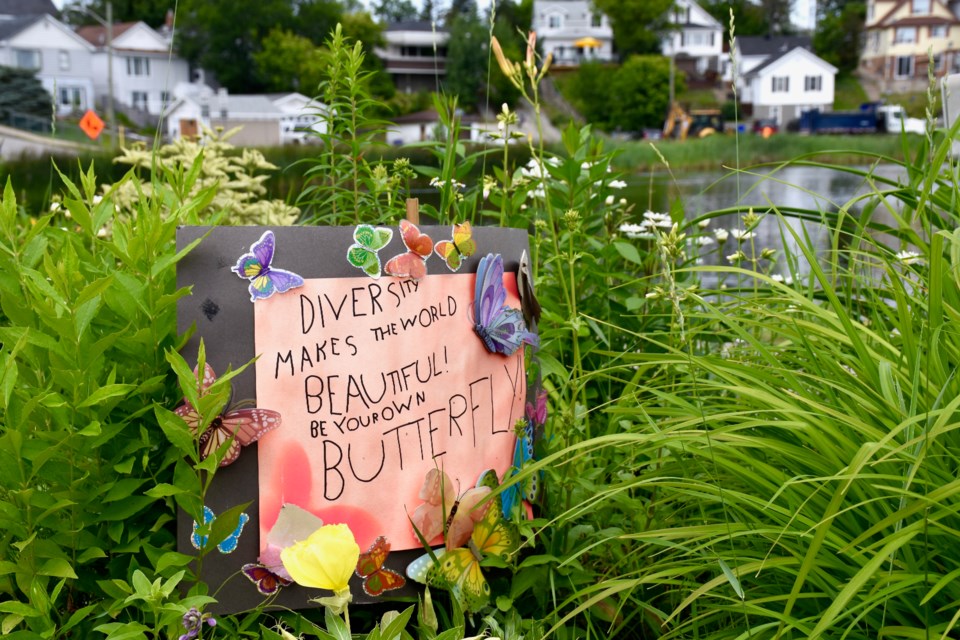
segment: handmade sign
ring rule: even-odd
[[[383,596],[415,593],[403,574],[408,564],[424,553],[409,518],[424,501],[419,496],[429,470],[442,469],[449,478],[446,490],[458,496],[470,490],[488,468],[502,478],[531,443],[517,437],[515,425],[538,413],[538,401],[526,377],[527,346],[539,342],[522,318],[516,271],[528,244],[523,230],[404,225],[392,227],[182,228],[178,234],[178,250],[200,240],[178,266],[178,286],[193,289],[178,305],[179,331],[197,328],[182,353],[195,359],[201,337],[212,372],[198,373],[200,394],[214,377],[257,358],[256,363],[234,379],[231,406],[198,436],[207,455],[228,450],[231,463],[220,467],[206,500],[204,520],[243,504],[244,522],[227,540],[206,549],[205,526],[184,514],[178,524],[181,551],[204,548],[203,578],[218,590],[222,611],[254,607],[269,596],[278,605],[301,609],[320,593],[291,584],[278,559],[277,540],[303,539],[321,523],[348,525],[363,552],[351,589],[356,603]],[[193,421],[195,410],[183,406],[177,413]],[[233,431],[243,438],[237,445],[228,438]]]

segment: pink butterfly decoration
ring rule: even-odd
[[[452,487],[452,482],[446,473],[438,469],[431,469],[427,473],[418,497],[425,502],[416,509],[411,517],[412,524],[428,542],[432,543],[443,534],[446,547],[450,551],[466,544],[472,534],[475,524],[482,519],[490,503],[478,508],[477,506],[491,491],[490,487],[485,486],[470,488],[458,499]]]

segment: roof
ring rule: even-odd
[[[17,34],[42,18],[42,15],[32,15],[8,20],[4,20],[0,21],[0,41],[5,40]]]
[[[400,21],[386,24],[385,31],[421,31],[430,32],[435,31],[445,33],[449,30],[440,26],[436,26],[430,21]]]
[[[51,0],[0,0],[0,15],[27,16],[33,16],[45,14],[58,15],[59,12]]]
[[[829,67],[836,73],[837,69],[832,65],[821,58],[808,49],[801,47],[795,47],[779,55],[773,55],[756,67],[750,70],[744,77],[752,77],[758,75],[761,71],[787,56],[798,50],[806,53],[809,57],[814,58],[823,64],[824,66]]]
[[[891,8],[891,9],[872,25],[866,28],[872,29],[914,25],[919,24],[937,24],[942,22],[935,20],[932,14],[932,5],[931,8],[931,14],[919,16],[914,16],[896,21],[895,23],[888,22],[898,10],[911,0],[898,0]],[[947,7],[946,3],[941,0],[931,0],[931,3],[937,3],[944,7]],[[948,19],[942,23],[957,23],[956,19],[950,20]],[[905,22],[905,20],[911,20],[911,22]],[[952,17],[952,12],[948,12]]]
[[[87,25],[76,28],[76,33],[87,41],[96,46],[102,46],[106,45],[106,27],[101,25]],[[112,37],[115,39],[125,32],[138,24],[138,22],[127,22],[123,23],[114,23]]]
[[[808,36],[759,36],[737,37],[736,42],[741,56],[772,55],[785,53],[797,47],[812,51],[812,39]]]

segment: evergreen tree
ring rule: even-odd
[[[410,0],[378,0],[373,6],[373,13],[380,18],[381,22],[388,23],[415,20],[418,14],[417,10]]]
[[[443,83],[444,91],[449,94],[459,96],[459,104],[466,110],[473,110],[479,105],[486,76],[488,55],[487,36],[487,29],[474,12],[453,18],[448,27],[450,35],[447,47],[446,77]]]
[[[829,4],[833,5],[830,11],[821,10],[813,40],[814,50],[820,57],[834,65],[841,71],[850,72],[857,68],[862,45],[862,40],[865,27],[866,5],[861,1],[851,1],[833,0]]]
[[[0,87],[4,87],[0,94],[0,123],[7,123],[12,113],[23,113],[49,120],[51,118],[53,109],[51,97],[35,74],[31,71],[0,66]]]

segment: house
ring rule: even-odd
[[[94,106],[95,92],[92,66],[95,49],[91,44],[76,34],[72,29],[49,14],[45,13],[0,20],[0,65],[32,70],[56,102],[58,115],[81,113]]]
[[[269,94],[268,97],[272,103],[282,112],[281,121],[281,144],[297,144],[307,142],[310,133],[323,134],[326,130],[326,122],[322,119],[327,110],[326,105],[297,92]]]
[[[396,88],[403,93],[415,93],[423,91],[436,91],[438,80],[445,77],[446,67],[448,32],[428,21],[403,21],[386,25],[383,35],[386,46],[376,49],[376,53],[384,63],[386,72],[390,74]]]
[[[941,0],[869,0],[867,4],[866,37],[860,63],[861,74],[869,78],[876,79],[884,91],[910,91],[923,90],[928,84],[928,71],[937,78],[960,70],[960,23],[956,11],[960,3]]]
[[[587,60],[610,61],[614,59],[613,42],[613,31],[608,17],[596,11],[588,0],[535,0],[533,12],[532,27],[535,31],[544,56],[553,54],[553,67],[575,66]]]
[[[36,16],[47,14],[57,17],[59,13],[52,0],[0,0],[0,21],[11,20],[28,16]]]
[[[743,107],[757,119],[771,119],[781,125],[799,117],[802,112],[814,109],[825,111],[832,110],[835,94],[835,77],[838,69],[817,56],[804,46],[778,45],[773,53],[762,62],[744,73],[738,72],[738,95]],[[746,51],[753,50],[747,45]]]
[[[95,49],[93,60],[94,88],[98,96],[105,100],[109,93],[110,74],[107,67],[112,65],[113,96],[116,105],[141,124],[156,120],[173,97],[172,89],[178,84],[189,81],[191,72],[186,61],[171,53],[171,42],[142,21],[113,24],[112,47],[108,48],[106,27],[100,25],[80,26],[76,33]]]
[[[669,19],[672,29],[663,37],[661,49],[664,55],[673,56],[677,68],[687,73],[688,77],[718,76],[721,72],[725,58],[723,51],[723,26],[693,0],[675,0],[674,8],[669,12]]]
[[[735,58],[737,75],[742,77],[771,58],[784,54],[797,47],[813,52],[812,40],[810,36],[767,36],[760,36],[736,37],[734,43],[734,53],[732,57]],[[728,58],[725,62],[723,78],[728,82],[732,81],[732,66]]]
[[[240,146],[276,146],[284,144],[308,142],[309,129],[321,134],[326,130],[322,115],[328,108],[321,103],[295,92],[267,95],[252,95],[230,94],[225,88],[215,91],[206,85],[195,83],[182,83],[174,89],[174,100],[165,111],[164,116],[167,137],[174,140],[182,136],[196,136],[202,133],[203,128],[215,129],[220,127],[225,130],[242,127],[240,131],[231,138],[231,143]]]
[[[393,145],[400,146],[426,141],[442,139],[446,134],[439,115],[434,109],[394,117],[387,127],[387,142]],[[464,114],[461,118],[460,139],[475,142],[480,141],[481,130],[478,117]]]

